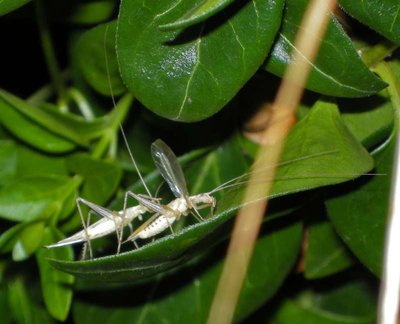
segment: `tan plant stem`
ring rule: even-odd
[[[306,11],[295,42],[295,50],[292,56],[292,62],[287,69],[273,105],[272,110],[270,125],[263,133],[263,142],[268,144],[260,148],[258,155],[253,166],[253,175],[258,178],[273,179],[276,172],[275,166],[278,164],[284,145],[285,138],[295,121],[295,111],[302,95],[311,66],[310,62],[314,61],[322,38],[330,18],[330,13],[336,6],[336,0],[311,0]],[[246,274],[268,201],[260,197],[267,197],[272,186],[272,179],[262,184],[252,177],[246,190],[244,202],[259,200],[255,203],[247,204],[240,210],[235,222],[231,240],[228,249],[226,259],[211,307],[208,320],[209,324],[221,324],[233,322],[235,309]]]

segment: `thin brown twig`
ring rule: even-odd
[[[270,125],[263,133],[263,142],[269,144],[260,148],[254,167],[254,175],[262,171],[266,179],[273,179],[277,168],[265,166],[277,166],[284,146],[285,139],[295,121],[295,111],[302,95],[311,66],[310,62],[314,61],[322,38],[330,18],[330,13],[336,6],[336,0],[311,0],[305,14],[295,42],[295,50],[292,56],[292,62],[287,69],[273,105],[272,110]],[[231,240],[229,245],[226,259],[209,314],[208,323],[212,324],[216,323],[221,324],[233,322],[235,309],[246,274],[268,201],[265,199],[253,204],[248,204],[240,210],[235,222]],[[260,183],[251,179],[246,190],[244,201],[253,201],[260,197],[267,197],[273,184],[272,180]]]

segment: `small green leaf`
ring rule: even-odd
[[[339,0],[341,7],[352,16],[372,29],[373,29],[395,43],[400,44],[400,4],[398,0],[387,0],[383,1],[379,0],[364,0],[360,1],[348,0]]]
[[[351,180],[373,168],[373,160],[361,145],[352,136],[342,121],[335,105],[323,102],[319,102],[302,121],[298,123],[288,138],[282,164],[278,171],[277,178],[272,190],[271,196],[275,197]],[[118,255],[79,262],[70,262],[58,260],[51,261],[57,268],[84,278],[93,279],[100,277],[104,280],[123,282],[142,279],[175,267],[185,261],[198,248],[212,244],[219,238],[217,229],[233,215],[243,204],[240,190],[233,190],[224,193],[218,202],[214,217],[188,227],[176,233],[150,243],[139,249]],[[192,172],[192,178],[188,178],[188,183],[195,184],[203,178],[203,169],[212,171],[210,176],[215,177],[217,182],[222,179],[221,175],[228,177],[228,172],[232,172],[231,177],[237,176],[243,156],[242,149],[236,149],[236,154],[232,154],[232,150],[227,150],[230,161],[237,161],[227,166],[226,159],[217,156],[226,152],[221,147],[209,154],[199,166],[198,172]],[[215,163],[212,168],[207,167],[207,163]],[[202,190],[209,190],[213,188],[201,186]],[[206,186],[213,186],[212,182],[206,181]]]
[[[94,24],[102,22],[108,20],[112,15],[115,9],[116,5],[115,1],[111,0],[100,0],[98,1],[94,1],[79,3],[76,4],[72,13],[69,17],[68,20],[73,23],[80,24]]]
[[[28,222],[37,219],[44,219],[48,217],[52,214],[60,212],[63,202],[70,193],[75,190],[80,181],[79,179],[72,179],[61,176],[29,176],[18,179],[9,183],[0,190],[0,213],[1,217],[10,220]]]
[[[43,238],[45,225],[44,222],[35,222],[24,227],[20,233],[18,233],[18,239],[15,244],[13,249],[12,254],[13,261],[22,261],[28,258],[41,246]]]
[[[26,4],[32,0],[2,0],[0,3],[0,16],[2,16],[11,12]]]
[[[53,153],[60,153],[67,152],[75,148],[75,145],[71,142],[55,134],[40,126],[22,114],[15,110],[15,106],[11,104],[7,101],[0,97],[0,121],[4,127],[14,135],[23,141],[41,150]]]
[[[176,2],[169,0],[151,1],[131,0],[122,0],[117,31],[117,55],[123,81],[126,85],[145,106],[157,114],[170,119],[182,121],[196,121],[204,119],[216,113],[229,101],[258,69],[268,52],[280,23],[282,8],[282,1],[258,0],[236,3],[219,15],[207,21],[181,32],[177,31],[167,32],[159,30],[158,26],[177,19],[194,5],[190,2]]]
[[[111,94],[111,88],[114,95],[119,95],[126,91],[126,89],[121,79],[118,66],[115,49],[116,21],[114,21],[109,23],[97,26],[82,35],[76,47],[75,52],[77,56],[81,71],[87,82],[97,91],[102,94],[107,95]]]
[[[30,225],[30,223],[20,223],[16,225],[15,225],[7,230],[2,232],[0,236],[0,253],[4,254],[10,252],[13,248],[15,244],[18,239],[18,235],[25,227]]]
[[[186,28],[193,25],[203,21],[220,11],[226,7],[234,1],[232,0],[205,0],[196,5],[190,9],[183,15],[172,23],[168,23],[158,26],[162,30],[173,30],[182,28]]]
[[[64,131],[62,135],[73,140],[72,137],[81,139],[79,140],[87,143],[92,140],[101,136],[116,124],[117,125],[123,120],[133,101],[133,97],[131,94],[127,94],[122,97],[108,114],[91,120],[87,120],[81,117],[71,113],[60,112],[54,105],[47,104],[43,104],[40,108],[42,112],[50,122],[60,126]],[[71,133],[75,134],[71,137]]]
[[[335,18],[332,16],[330,23],[322,41],[320,49],[316,61],[312,64],[309,79],[307,85],[307,89],[332,96],[347,97],[364,97],[375,93],[384,88],[386,84],[373,74],[361,60],[353,46],[350,39],[345,33]],[[266,63],[265,69],[281,77],[290,61],[290,55],[294,49],[294,40],[299,28],[302,17],[308,3],[308,0],[287,0],[284,12],[283,23],[278,38]]]
[[[305,273],[305,277],[309,279],[317,279],[323,277],[328,276],[347,268],[353,264],[353,259],[347,250],[345,246],[336,233],[332,225],[328,221],[324,220],[312,224],[309,228],[308,239],[308,245],[306,257]]]
[[[35,222],[30,222],[20,223],[13,226],[7,230],[1,233],[0,238],[0,253],[4,254],[10,252],[14,247],[16,243],[20,236],[20,234],[25,228],[29,227],[33,224],[40,222],[38,221],[33,221]]]
[[[81,117],[73,114],[59,111],[54,105],[48,104],[44,104],[39,107],[29,105],[24,101],[5,91],[0,89],[0,120],[4,125],[8,129],[15,135],[20,137],[25,141],[39,148],[52,152],[64,152],[70,150],[75,147],[71,141],[83,146],[87,146],[91,140],[102,135],[114,124],[118,125],[126,114],[133,100],[133,96],[129,94],[121,98],[115,108],[108,114],[90,121],[88,121]],[[65,139],[69,139],[68,143]]]
[[[56,319],[60,321],[65,321],[68,315],[72,299],[72,285],[74,281],[74,277],[54,269],[48,262],[47,258],[60,258],[72,260],[73,259],[73,255],[71,247],[64,247],[57,249],[47,249],[43,248],[37,251],[36,257],[39,268],[42,291],[46,307],[50,314]],[[50,244],[63,238],[61,234],[50,228],[46,228],[43,242],[43,245]]]

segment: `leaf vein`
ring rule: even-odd
[[[199,33],[198,38],[196,42],[196,62],[191,73],[186,86],[184,98],[183,99],[177,115],[174,119],[179,119],[182,113],[185,106],[185,102],[186,102],[188,97],[190,86],[192,82],[194,76],[199,66],[200,62],[200,50],[201,38],[204,28],[204,23]]]
[[[395,23],[399,16],[400,10],[400,4],[399,2],[397,9],[397,11],[395,15],[389,30],[391,31],[389,32],[393,32],[394,27]]]
[[[280,34],[280,35],[293,49],[294,50],[299,53],[300,56],[313,67],[313,68],[324,76],[328,79],[329,79],[341,87],[361,92],[362,93],[369,94],[369,92],[365,90],[361,89],[345,84],[342,83],[323,71],[310,61],[296,48],[292,42],[281,33]]]

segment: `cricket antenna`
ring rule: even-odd
[[[124,131],[121,123],[119,124],[121,133],[125,144],[127,148],[130,158],[139,177],[149,197],[153,197],[152,196],[144,180],[135,160],[132,153],[128,142]],[[108,84],[111,98],[113,103],[113,106],[115,109],[116,105],[115,98],[113,92],[110,75],[108,57],[106,48],[107,32],[108,34],[109,25],[107,25],[105,30],[103,44],[105,56],[105,61],[107,76]]]

